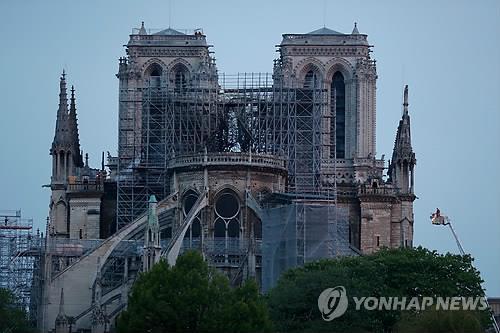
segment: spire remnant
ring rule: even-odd
[[[389,177],[389,181],[395,183],[399,189],[403,191],[403,193],[413,193],[413,185],[414,181],[413,177],[414,167],[416,163],[415,153],[413,152],[411,140],[411,129],[410,118],[408,110],[408,85],[405,85],[403,97],[403,114],[398,126],[392,157],[388,172]]]

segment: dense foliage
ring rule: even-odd
[[[421,248],[409,249],[384,249],[372,255],[356,257],[347,257],[334,260],[321,260],[287,272],[282,277],[275,288],[269,292],[268,304],[272,319],[279,332],[398,332],[410,332],[409,327],[415,328],[421,326],[421,332],[460,332],[460,325],[469,329],[463,332],[473,333],[488,323],[488,315],[484,312],[477,312],[466,311],[467,315],[456,313],[430,311],[418,312],[383,310],[368,311],[363,308],[356,312],[354,304],[350,304],[346,313],[330,322],[322,320],[317,303],[318,297],[324,289],[339,286],[345,286],[350,303],[353,297],[426,297],[483,296],[479,272],[472,266],[473,259],[469,256],[462,256],[450,254],[443,255]],[[467,318],[450,325],[450,318]],[[443,329],[431,331],[426,328],[435,325]]]
[[[34,331],[29,322],[27,316],[26,312],[17,305],[15,297],[10,290],[0,288],[0,332],[23,333],[28,333]]]
[[[482,333],[486,331],[482,328],[481,320],[482,314],[470,311],[447,311],[430,309],[417,314],[410,315],[406,314],[403,314],[402,318],[396,325],[396,331],[406,333]]]
[[[258,332],[269,331],[271,324],[264,299],[259,294],[256,282],[250,281],[238,288],[231,288],[228,279],[214,269],[209,267],[198,252],[189,251],[179,257],[175,266],[171,268],[164,260],[157,264],[148,272],[141,275],[134,285],[129,296],[128,308],[119,316],[117,328],[120,333],[131,332],[237,332]]]

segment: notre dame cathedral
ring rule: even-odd
[[[316,259],[371,253],[382,247],[412,247],[413,233],[414,169],[416,161],[411,142],[408,87],[404,88],[403,113],[398,125],[391,160],[378,159],[376,149],[376,65],[367,36],[354,27],[351,33],[340,33],[326,27],[304,34],[283,34],[272,73],[243,73],[232,75],[219,73],[204,31],[149,30],[143,25],[132,32],[117,72],[119,94],[118,155],[103,157],[99,168],[92,168],[80,146],[75,88],[71,88],[68,104],[67,75],[62,73],[54,139],[50,151],[53,163],[51,183],[50,216],[47,226],[47,241],[41,267],[40,303],[36,306],[39,329],[44,332],[113,332],[117,315],[126,307],[128,292],[138,273],[149,269],[162,258],[173,264],[180,253],[188,249],[196,249],[202,252],[208,263],[226,274],[232,284],[237,285],[249,278],[256,279],[264,292],[273,287],[283,271]]]

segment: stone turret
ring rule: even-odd
[[[392,159],[388,170],[389,179],[401,194],[414,194],[414,167],[416,163],[415,153],[413,151],[411,141],[411,133],[410,118],[408,110],[408,85],[406,85],[404,91],[403,114],[398,127],[393,152]]]
[[[55,182],[64,181],[66,174],[66,158],[67,151],[70,145],[68,137],[69,133],[68,128],[68,111],[65,72],[63,71],[60,80],[59,105],[57,113],[55,133],[50,152],[53,158],[53,162],[52,181]]]
[[[79,140],[74,86],[71,91],[70,107],[68,111],[68,106],[66,82],[66,75],[63,70],[60,80],[59,107],[57,113],[56,125],[54,139],[51,146],[50,153],[53,159],[52,183],[66,183],[69,176],[74,176],[76,173],[76,168],[83,166]]]

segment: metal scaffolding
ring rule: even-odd
[[[236,75],[220,75],[216,77],[194,77],[180,85],[166,75],[147,79],[142,87],[120,87],[120,109],[117,215],[117,229],[122,228],[145,211],[148,197],[154,193],[160,200],[170,193],[168,176],[166,172],[169,160],[176,156],[200,153],[206,150],[210,152],[243,152],[262,153],[285,157],[288,162],[288,192],[318,194],[336,201],[335,178],[335,154],[325,153],[325,146],[335,151],[333,142],[324,139],[330,136],[331,123],[335,113],[329,110],[328,90],[316,86],[291,87],[278,77],[268,73],[240,73]]]
[[[39,255],[41,240],[39,233],[33,234],[33,219],[25,219],[21,217],[21,210],[17,211],[0,211],[0,217],[2,221],[0,225],[0,288],[10,289],[15,296],[19,306],[29,312],[33,304],[32,293],[32,289],[38,287],[38,281],[34,281],[34,276],[33,272],[39,268],[37,259]]]

